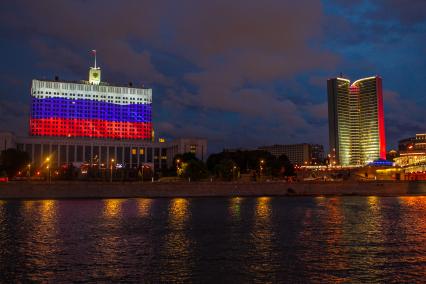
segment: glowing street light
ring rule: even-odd
[[[113,163],[116,161],[113,159],[111,159],[110,168],[110,181],[112,184],[113,170]]]
[[[45,161],[47,164],[46,168],[48,171],[48,183],[51,183],[51,178],[50,163],[50,157],[47,157]]]
[[[176,174],[179,175],[179,167],[180,159],[177,159],[176,162]]]
[[[262,174],[263,166],[265,162],[263,159],[261,160],[260,161],[260,172],[259,170],[261,176]]]

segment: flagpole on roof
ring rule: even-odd
[[[96,68],[96,50],[92,50],[92,52],[94,56],[94,68]]]

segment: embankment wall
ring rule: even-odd
[[[173,183],[153,182],[110,183],[102,182],[56,182],[49,184],[45,182],[12,182],[0,184],[0,199],[50,199],[83,198],[107,198],[162,197],[204,197],[227,196],[315,196],[322,195],[326,196],[339,195],[360,195],[393,196],[417,194],[426,194],[426,182],[416,181],[376,181],[372,182],[310,182],[296,183],[274,182],[255,182],[251,183],[231,182],[177,182]]]

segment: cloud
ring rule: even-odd
[[[29,107],[27,104],[8,101],[3,99],[0,103],[0,112],[2,115],[2,119],[0,119],[0,131],[11,131],[18,135],[26,135],[28,132],[28,119]],[[13,126],[13,128],[10,127]]]
[[[72,74],[85,79],[88,65],[92,63],[88,50],[97,49],[99,65],[103,68],[103,77],[111,82],[145,84],[154,87],[154,117],[158,135],[171,137],[192,136],[204,136],[215,143],[215,147],[252,146],[269,143],[291,143],[311,141],[326,143],[328,134],[327,125],[326,78],[335,76],[338,69],[354,78],[384,67],[378,66],[370,52],[394,54],[395,45],[401,46],[402,41],[392,44],[386,44],[404,36],[403,31],[416,32],[423,21],[423,1],[414,1],[409,5],[397,0],[362,1],[357,3],[310,0],[288,1],[279,0],[213,1],[185,0],[180,1],[164,0],[153,1],[141,0],[114,1],[102,0],[82,1],[13,1],[0,9],[0,36],[30,50],[37,65],[34,77],[38,76],[37,71]],[[401,128],[400,121],[409,124],[412,130],[419,128],[417,121],[412,125],[413,119],[424,122],[415,112],[419,109],[414,105],[404,105],[404,99],[388,92],[385,96],[387,121],[389,137],[396,137]],[[400,102],[413,112],[404,114],[397,107]],[[335,12],[330,12],[328,2],[336,5]],[[410,29],[410,23],[414,23],[417,29]],[[381,5],[385,8],[377,9]]]
[[[414,136],[417,133],[424,133],[425,131],[426,120],[423,114],[423,109],[424,107],[409,99],[403,97],[397,92],[390,90],[384,90],[385,118],[385,125],[387,137],[387,141],[392,141],[389,146],[396,146],[395,142],[401,139]]]

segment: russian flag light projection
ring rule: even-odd
[[[109,102],[105,99],[76,99],[60,97],[39,97],[32,96],[32,103],[30,125],[30,134],[37,136],[54,136],[77,137],[109,138],[124,139],[150,139],[152,130],[152,112],[151,103],[118,104]]]

